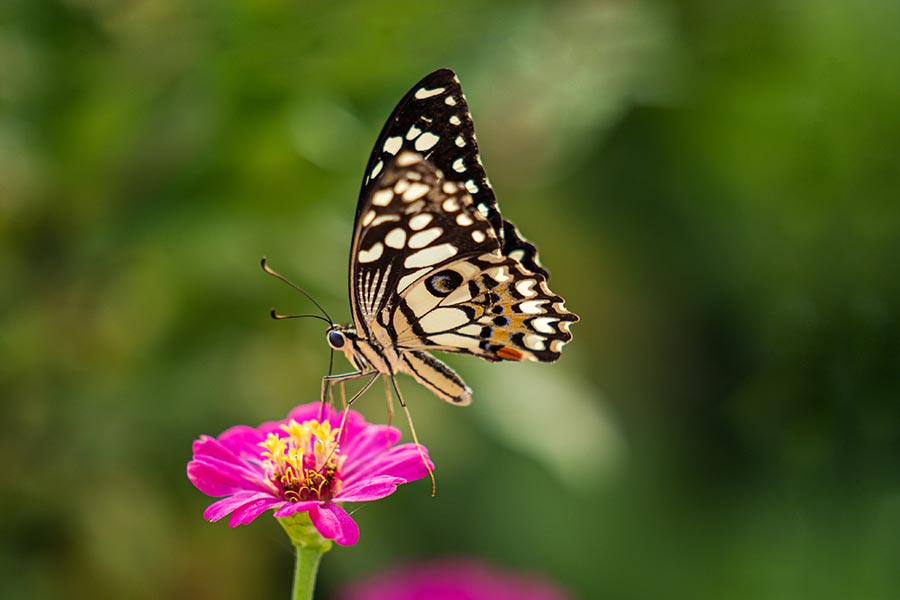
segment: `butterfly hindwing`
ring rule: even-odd
[[[571,338],[568,327],[578,319],[565,309],[563,299],[549,291],[543,275],[530,272],[515,260],[494,251],[449,263],[425,275],[405,291],[393,320],[398,347],[402,348],[471,354],[491,361],[508,360],[516,361],[525,360],[552,362],[559,358],[562,348]]]
[[[502,255],[499,241],[486,217],[480,213],[466,190],[442,178],[442,173],[419,155],[404,151],[389,167],[374,194],[375,199],[361,221],[370,225],[362,231],[359,247],[360,265],[357,289],[362,291],[360,303],[369,322],[379,316],[369,329],[388,331],[392,345],[401,350],[432,350],[471,354],[490,360],[520,360],[555,361],[570,336],[568,326],[576,317],[564,309],[563,299],[549,291],[544,274],[530,271],[515,258]],[[389,301],[376,289],[386,280],[400,297]],[[379,272],[372,276],[365,267],[374,253],[379,256],[372,266]]]

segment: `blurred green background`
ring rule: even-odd
[[[347,319],[346,267],[356,195],[371,145],[395,102],[418,79],[439,66],[455,68],[468,95],[485,163],[505,214],[539,245],[555,289],[583,319],[558,365],[493,365],[474,359],[449,360],[475,390],[475,404],[463,410],[442,403],[408,379],[401,381],[421,435],[437,465],[438,495],[423,481],[357,511],[362,541],[325,557],[319,597],[331,598],[342,584],[404,562],[462,554],[557,580],[579,598],[884,599],[900,597],[900,397],[900,4],[893,2],[602,1],[310,2],[279,0],[3,0],[0,4],[0,454],[4,469],[0,502],[0,595],[4,598],[285,598],[293,559],[285,536],[269,516],[236,530],[201,520],[208,500],[184,476],[193,438],[238,424],[280,418],[295,404],[314,400],[329,360],[321,322],[273,322],[266,311],[309,312],[306,300],[259,270],[259,258],[306,286],[337,318]],[[381,387],[356,405],[373,421],[387,419]]]

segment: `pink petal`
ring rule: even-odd
[[[283,501],[273,496],[268,496],[247,502],[234,510],[229,520],[229,526],[233,528],[239,525],[251,523],[259,515],[269,509],[283,502]]]
[[[248,426],[240,425],[231,428],[222,433],[217,439],[224,446],[243,459],[254,458],[258,460],[261,454],[262,449],[258,444],[265,439],[266,435],[257,428],[253,428]]]
[[[366,431],[370,426],[362,415],[356,411],[350,410],[347,414],[343,429],[341,440],[345,444],[359,436],[360,433]],[[335,417],[332,421],[332,425],[336,427],[339,426],[343,417],[343,411],[336,411]]]
[[[199,489],[206,494],[214,497],[230,495],[240,491],[266,491],[268,488],[261,472],[255,472],[240,463],[227,462],[205,458],[190,461],[187,466],[187,475],[190,481]]]
[[[363,502],[381,499],[395,492],[398,485],[406,482],[396,477],[386,476],[378,476],[380,477],[368,478],[363,482],[355,486],[347,486],[344,491],[334,498],[334,502]]]
[[[207,459],[221,461],[225,463],[232,463],[250,471],[260,471],[248,462],[230,448],[223,444],[220,440],[204,435],[193,443],[193,457],[195,460],[200,459]],[[257,451],[254,455],[256,459],[260,458],[261,452]]]
[[[347,465],[343,480],[345,485],[354,486],[359,482],[377,476],[389,476],[402,479],[401,483],[418,480],[428,475],[428,470],[414,444],[407,444],[389,450],[382,455],[371,458],[367,464],[351,463]],[[422,448],[429,466],[434,470],[434,464],[428,459],[427,450]]]
[[[394,446],[400,438],[401,433],[398,429],[381,425],[371,425],[354,437],[348,437],[343,449],[344,454],[348,457],[348,461],[357,462],[366,462],[373,456],[384,452]]]
[[[319,501],[303,501],[301,502],[287,502],[276,511],[275,511],[274,516],[280,518],[289,516],[299,512],[304,512],[319,504]]]
[[[312,521],[320,533],[325,537],[332,540],[341,545],[348,546],[357,543],[359,536],[359,529],[357,524],[343,508],[331,503],[312,507],[309,512]]]
[[[323,404],[319,402],[313,402],[296,406],[287,415],[286,421],[295,420],[299,423],[309,420],[316,420],[329,419],[335,412],[332,406],[327,403]]]
[[[219,500],[208,506],[204,512],[204,519],[213,522],[217,521],[249,502],[253,502],[268,497],[278,501],[273,496],[255,492],[240,492],[231,496]]]

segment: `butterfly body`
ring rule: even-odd
[[[534,246],[508,221],[503,219],[480,159],[472,121],[457,77],[445,68],[428,75],[407,93],[386,123],[369,160],[357,208],[350,258],[350,295],[353,324],[332,326],[326,337],[332,348],[342,351],[357,371],[331,380],[408,373],[445,401],[462,406],[471,402],[472,391],[453,370],[429,353],[433,351],[474,355],[490,361],[510,360],[555,361],[570,338],[569,325],[579,320],[547,286],[548,272],[541,266]]]

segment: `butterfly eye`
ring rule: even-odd
[[[462,276],[454,270],[445,270],[430,277],[426,282],[426,286],[429,292],[437,297],[445,297],[455,290],[462,284],[463,280]]]
[[[332,331],[328,333],[328,342],[331,347],[335,349],[341,349],[345,344],[345,337],[341,332],[337,331]]]

